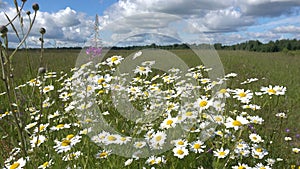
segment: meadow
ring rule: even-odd
[[[14,77],[16,86],[26,84],[21,94],[27,96],[21,97],[23,108],[27,108],[17,114],[21,125],[27,136],[23,136],[27,151],[15,150],[14,147],[22,147],[20,137],[16,132],[16,127],[9,121],[14,121],[4,94],[0,98],[0,123],[1,127],[0,134],[1,139],[0,146],[0,164],[12,168],[18,159],[19,166],[26,161],[26,168],[126,168],[148,168],[152,167],[161,168],[251,168],[295,168],[300,167],[300,155],[299,151],[300,145],[300,94],[299,90],[300,84],[300,51],[285,53],[280,52],[274,53],[264,53],[256,52],[219,50],[218,52],[226,74],[237,73],[236,77],[229,80],[226,79],[226,86],[231,89],[230,95],[234,97],[226,100],[226,105],[219,110],[225,118],[220,124],[224,126],[216,129],[220,134],[215,133],[213,137],[203,142],[197,142],[198,134],[192,132],[181,140],[182,144],[192,144],[202,146],[187,152],[187,148],[183,147],[176,143],[173,149],[148,158],[128,157],[122,157],[113,153],[114,149],[110,147],[110,143],[105,143],[105,149],[96,145],[97,139],[84,135],[89,132],[80,126],[86,122],[76,119],[76,114],[64,111],[70,105],[72,98],[67,97],[61,98],[63,91],[70,92],[63,85],[67,84],[68,78],[75,74],[83,75],[88,72],[94,76],[103,76],[103,80],[113,86],[107,78],[108,71],[114,71],[113,67],[118,65],[103,65],[98,73],[89,72],[88,65],[74,69],[80,50],[64,50],[44,49],[42,64],[47,70],[48,74],[42,75],[49,78],[41,79],[42,87],[32,91],[29,81],[36,77],[39,66],[40,50],[20,50],[13,59],[14,70]],[[137,123],[126,121],[115,109],[110,107],[115,104],[110,97],[110,91],[102,85],[102,89],[94,89],[98,94],[101,113],[109,112],[104,118],[117,130],[127,136],[133,135],[143,137],[148,132],[157,138],[165,137],[161,132],[174,127],[170,124],[164,127],[154,124],[149,128],[160,131],[150,133],[150,129],[139,132],[135,131]],[[194,61],[195,55],[190,50],[169,50],[180,58],[191,67],[197,67],[200,62]],[[173,120],[179,117],[179,108],[175,108],[179,102],[177,97],[167,101],[176,104],[166,108],[168,113],[159,118],[161,125],[166,119]],[[199,121],[206,120],[206,112],[209,108],[203,108],[210,102],[210,89],[201,92]],[[239,104],[245,105],[248,101],[239,100],[241,96],[236,98],[238,89],[245,89],[244,94],[252,93],[249,100],[253,98],[253,104],[262,108],[253,107],[242,109]],[[142,99],[140,95],[133,93],[129,93],[132,98],[131,102],[141,109],[150,102],[147,97]],[[108,59],[120,54],[124,58],[137,52],[132,50],[111,50],[104,56]],[[135,76],[146,80],[141,82],[129,82],[134,86],[145,85],[149,78],[154,78],[155,74],[150,76],[150,72],[137,72]],[[242,156],[234,150],[235,144],[243,143],[248,142],[250,154]],[[162,91],[174,90],[175,82],[164,84],[165,74],[158,72]],[[223,128],[232,118],[238,117],[244,119],[236,126]],[[279,96],[273,93],[276,85],[286,87],[286,92]],[[259,125],[254,122],[250,124],[250,118],[259,116],[263,121]],[[195,71],[201,72],[201,79],[205,79],[206,69],[199,67]],[[112,142],[118,139],[116,135],[105,135]],[[208,87],[208,84],[199,81],[199,85],[203,88]],[[62,149],[59,145],[70,144],[69,149]],[[0,83],[0,93],[5,91],[4,85]],[[168,139],[158,142],[155,146],[160,146]],[[269,89],[263,94],[262,89],[263,85]],[[38,125],[47,125],[42,128],[35,130]],[[151,136],[149,143],[150,148],[156,149],[151,143]],[[69,124],[69,127],[62,127],[61,124]],[[205,100],[205,105],[201,108],[201,102]],[[251,134],[259,134],[254,137],[249,138]],[[254,148],[260,144],[265,147]],[[223,148],[228,147],[229,154]],[[256,95],[254,91],[262,93]],[[262,154],[265,150],[269,153]],[[243,120],[248,121],[244,125]],[[55,90],[50,89],[53,85]],[[46,86],[49,91],[45,91]],[[254,151],[259,151],[256,155]],[[31,158],[26,160],[26,156]]]

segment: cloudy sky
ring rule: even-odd
[[[99,22],[100,36],[103,45],[141,45],[154,43],[159,44],[182,43],[216,43],[231,44],[243,42],[249,40],[259,40],[263,42],[280,39],[300,39],[300,0],[228,0],[224,1],[216,0],[108,0],[87,0],[83,1],[75,0],[27,0],[24,11],[31,10],[31,5],[36,2],[40,5],[40,9],[38,12],[36,22],[33,28],[31,35],[28,40],[28,44],[31,48],[37,46],[39,35],[38,31],[40,27],[46,28],[45,42],[47,47],[78,46],[88,45],[93,40],[95,15],[99,14]],[[7,24],[4,13],[12,18],[15,12],[13,0],[0,0],[0,25]],[[10,37],[12,47],[17,44],[18,40],[11,32]],[[24,19],[25,29],[27,28],[28,18],[24,13]],[[16,27],[20,27],[20,25],[15,21]],[[18,0],[20,6],[22,1]],[[12,32],[11,28],[8,29]]]

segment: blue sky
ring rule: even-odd
[[[51,47],[74,46],[83,46],[91,44],[93,40],[95,14],[99,14],[99,21],[100,37],[103,45],[109,46],[116,45],[141,45],[153,43],[161,44],[178,43],[216,43],[231,44],[243,42],[249,40],[259,40],[263,42],[274,40],[287,38],[292,39],[300,39],[300,0],[229,0],[225,1],[213,0],[87,0],[83,1],[75,0],[27,0],[24,11],[31,10],[32,3],[38,3],[40,7],[35,25],[30,36],[28,44],[34,47],[39,37],[38,31],[40,27],[45,27],[47,31],[45,38],[46,46]],[[13,0],[0,0],[0,23],[1,25],[6,23],[4,12],[13,17],[15,11],[13,3]],[[17,38],[10,32],[10,37],[12,44],[17,45]],[[29,21],[24,14],[24,22]],[[15,23],[18,28],[19,23]]]

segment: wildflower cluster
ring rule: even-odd
[[[223,84],[235,77],[236,73],[231,73],[218,79],[208,79],[208,74],[211,69],[201,65],[191,68],[187,72],[174,68],[167,71],[154,70],[155,61],[146,61],[137,66],[132,72],[119,74],[118,66],[124,58],[120,56],[112,56],[95,65],[92,61],[72,69],[70,74],[65,73],[47,72],[16,88],[20,91],[31,90],[33,94],[32,99],[36,99],[38,104],[31,103],[23,110],[26,115],[24,126],[26,133],[27,154],[21,154],[18,144],[11,152],[5,162],[5,168],[23,168],[27,167],[46,168],[61,166],[73,168],[91,166],[110,166],[108,159],[121,159],[124,166],[136,166],[142,163],[144,167],[166,167],[171,164],[175,167],[182,166],[182,160],[198,160],[189,167],[238,168],[270,168],[285,162],[285,158],[281,160],[270,151],[271,142],[277,142],[266,137],[259,130],[264,124],[266,120],[260,116],[259,111],[267,107],[263,103],[264,98],[270,100],[270,96],[280,97],[286,93],[286,87],[269,85],[255,90],[246,87],[250,84],[257,81],[257,79],[249,79],[238,88],[229,88]],[[0,120],[11,120],[13,112],[9,111],[0,114]],[[288,116],[283,112],[276,112],[270,115],[276,117],[280,122]],[[299,147],[292,147],[291,150],[294,154],[299,155]],[[203,167],[204,161],[210,161],[209,165]],[[120,155],[124,157],[116,157],[111,154]]]

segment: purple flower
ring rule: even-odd
[[[288,133],[290,132],[290,129],[288,128],[287,127],[285,131]]]
[[[86,49],[86,54],[90,56],[90,59],[97,57],[100,57],[102,53],[102,48],[98,47],[90,47]]]

